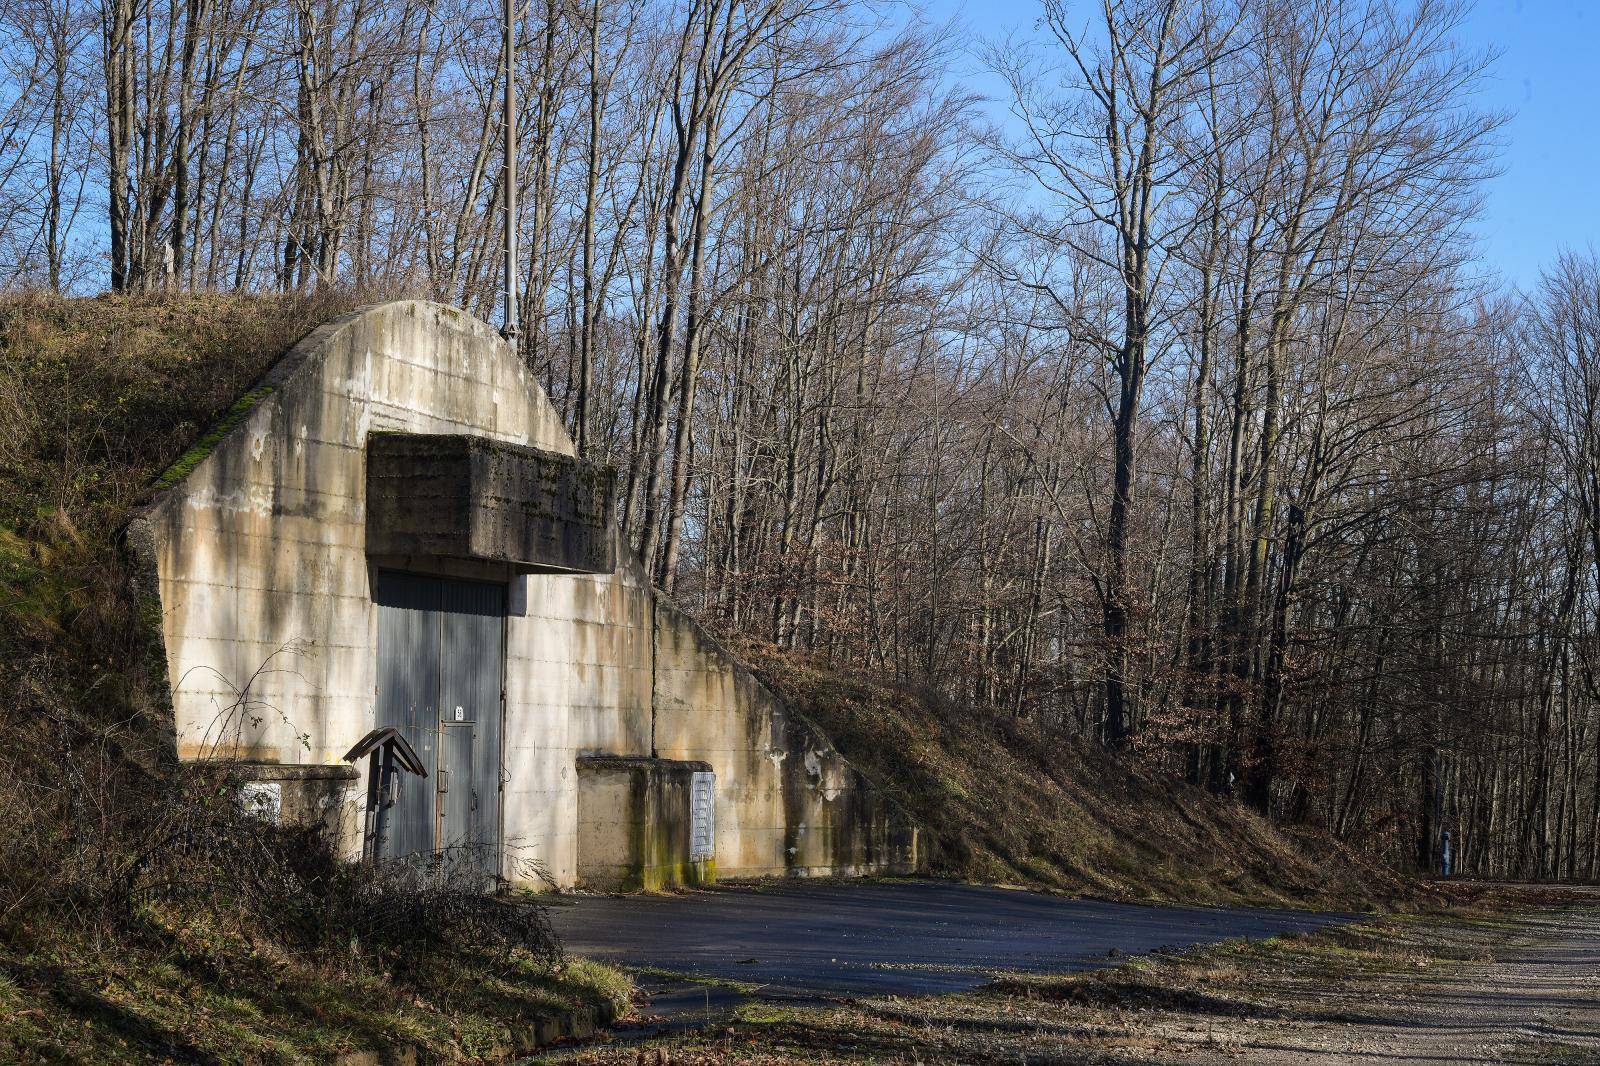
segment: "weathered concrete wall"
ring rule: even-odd
[[[577,885],[597,891],[656,891],[668,888],[709,884],[716,879],[716,861],[694,861],[691,852],[691,782],[695,772],[712,770],[707,763],[620,756],[581,757],[579,761]]]
[[[149,503],[129,529],[130,539],[157,570],[176,747],[183,758],[220,756],[286,764],[333,764],[373,725],[377,613],[370,600],[373,570],[365,545],[365,443],[369,432],[473,433],[571,455],[572,446],[539,388],[490,327],[450,308],[404,301],[353,313],[312,331],[248,393],[253,402],[208,454],[185,456],[186,473]],[[520,722],[508,736],[533,738],[534,752],[514,740],[505,754],[525,765],[519,798],[540,795],[533,778],[561,780],[558,768],[572,753],[545,749],[564,738],[567,714],[535,697],[511,707]],[[510,656],[523,671],[538,665],[518,618],[508,624]],[[350,790],[348,802],[358,807],[364,795],[364,783]]]
[[[236,766],[240,779],[250,783],[256,794],[244,800],[255,799],[258,807],[270,806],[270,810],[262,810],[280,824],[320,825],[344,841],[354,838],[360,833],[359,812],[350,801],[349,789],[360,779],[359,771],[347,764],[332,765],[265,763],[241,763]]]
[[[918,863],[916,831],[898,809],[882,800],[868,782],[809,723],[791,714],[755,677],[664,596],[656,602],[655,747],[660,758],[705,760],[717,769],[718,870],[726,876],[861,874],[873,872],[912,872]]]
[[[718,868],[724,875],[902,870],[914,862],[914,839],[902,820],[821,740],[791,719],[770,695],[629,565],[605,575],[515,574],[509,565],[403,554],[372,554],[367,543],[365,445],[372,432],[475,435],[571,456],[574,448],[539,387],[492,328],[448,307],[408,300],[355,312],[315,330],[270,371],[230,416],[231,426],[207,453],[187,455],[129,527],[129,540],[159,593],[177,753],[186,758],[220,756],[285,765],[333,765],[374,724],[377,615],[370,592],[378,566],[510,582],[524,612],[507,618],[503,814],[509,866],[532,859],[558,884],[572,884],[577,874],[578,757],[588,755],[657,756],[706,762],[718,773]],[[357,782],[336,821],[353,826],[365,786]]]
[[[367,440],[367,550],[369,554],[420,555],[498,562],[523,570],[611,573],[617,565],[612,509],[616,473],[610,468],[592,465],[563,455],[479,436],[372,433]]]
[[[368,432],[479,433],[570,454],[571,446],[553,410],[489,327],[448,307],[405,301],[355,313],[318,328],[281,360],[251,392],[256,402],[230,432],[181,479],[146,507],[135,523],[147,527],[158,570],[179,754],[188,758],[218,752],[243,758],[294,763],[335,763],[372,723],[375,626],[365,541],[364,448]]]
[[[578,756],[595,754],[650,755],[652,644],[650,590],[624,570],[608,576],[528,576],[528,615],[508,627],[508,677],[506,737],[505,831],[508,844],[542,863],[548,875],[559,885],[573,885],[577,868]]]

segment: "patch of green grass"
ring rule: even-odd
[[[590,960],[572,959],[553,967],[526,957],[507,969],[485,970],[470,955],[442,961],[427,989],[400,986],[378,974],[323,966],[240,938],[186,926],[194,935],[182,944],[96,946],[87,939],[52,943],[29,952],[0,951],[0,1057],[62,1061],[123,1061],[201,1058],[271,1062],[320,1062],[345,1051],[414,1049],[431,1062],[477,1061],[527,1049],[541,1024],[572,1016],[603,1024],[627,1011],[634,987],[626,974]]]
[[[741,1024],[756,1026],[763,1025],[775,1025],[791,1023],[806,1017],[807,1008],[762,1001],[739,1005],[733,1012],[734,1019]]]
[[[651,979],[668,982],[674,982],[705,986],[709,988],[723,988],[746,995],[758,995],[763,988],[760,984],[651,966],[628,967],[626,972],[636,979]]]

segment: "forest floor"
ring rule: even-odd
[[[1600,892],[1505,890],[1472,906],[1423,914],[1383,916],[1309,933],[1293,933],[1261,940],[1233,940],[1186,952],[1160,951],[1093,973],[1000,975],[981,988],[952,995],[789,1001],[749,998],[710,1024],[639,1040],[623,1029],[608,1042],[563,1052],[560,1061],[598,1064],[807,1063],[1268,1063],[1600,1063]]]

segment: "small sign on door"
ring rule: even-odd
[[[465,722],[465,712],[463,706],[456,706],[454,709],[454,721],[459,722]]]

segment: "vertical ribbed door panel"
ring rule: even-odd
[[[470,845],[490,875],[498,872],[501,707],[505,589],[502,585],[380,571],[375,599],[379,607],[377,725],[396,725],[431,772],[427,781],[405,774],[387,856],[431,853],[436,849]]]
[[[375,599],[379,607],[377,694],[376,720],[378,727],[396,726],[430,772],[437,763],[439,674],[440,582],[436,579],[385,570],[379,574]],[[391,815],[386,857],[431,853],[435,845],[434,781],[401,773],[398,783],[400,800]]]

